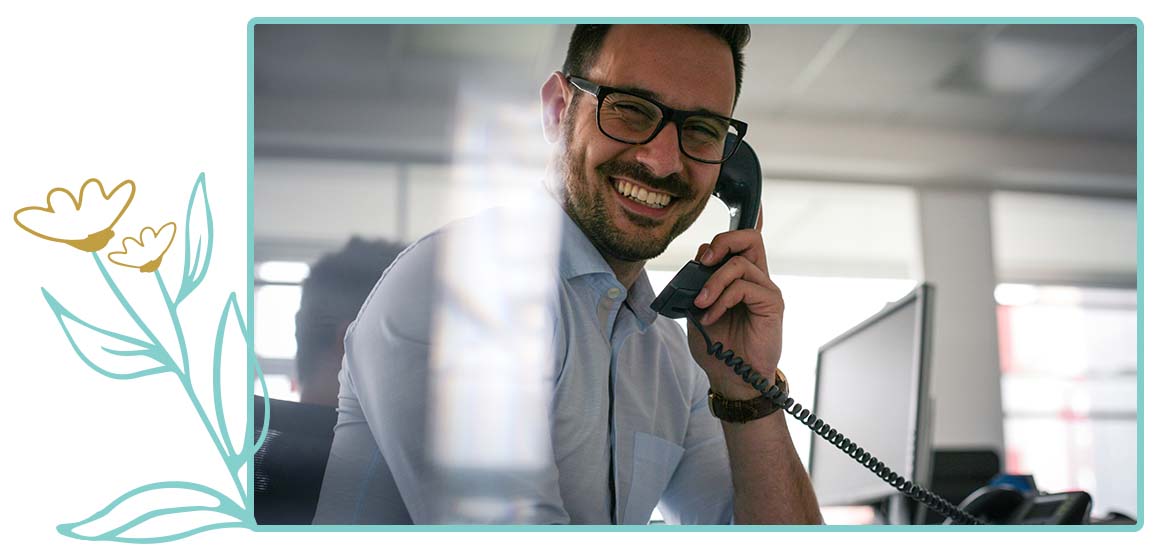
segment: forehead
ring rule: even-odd
[[[705,31],[682,25],[614,25],[606,36],[587,78],[603,84],[618,87],[633,87],[653,92],[659,102],[681,109],[707,109],[720,114],[731,115],[735,85],[732,54],[725,41]]]

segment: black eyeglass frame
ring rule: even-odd
[[[595,97],[597,101],[595,115],[598,127],[605,136],[619,142],[632,145],[644,145],[652,141],[670,121],[674,122],[678,128],[678,143],[682,154],[698,162],[710,164],[720,164],[730,159],[736,152],[749,126],[745,122],[706,111],[688,111],[671,108],[655,100],[636,92],[598,84],[577,76],[570,75],[565,78],[576,88]],[[614,92],[633,96],[644,100],[656,106],[662,115],[655,129],[644,141],[632,142],[615,137],[604,130],[600,117],[600,110],[606,97]],[[732,141],[728,133],[724,146],[723,158],[719,160],[707,160],[691,155],[685,150],[681,132],[684,126],[685,120],[692,116],[708,116],[725,120],[737,130],[736,140]]]

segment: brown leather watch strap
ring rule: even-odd
[[[712,415],[724,421],[734,423],[743,423],[759,419],[780,410],[773,400],[761,395],[753,399],[745,400],[730,400],[710,389],[708,401],[710,410]],[[788,393],[788,383],[785,376],[780,369],[776,369],[775,376],[775,383],[784,393]]]

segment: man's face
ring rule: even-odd
[[[627,145],[603,135],[596,121],[596,98],[569,86],[573,97],[563,122],[564,152],[558,164],[565,184],[565,209],[603,255],[631,263],[656,257],[699,216],[713,190],[721,165],[701,163],[681,154],[675,123],[669,123],[648,145]],[[611,28],[591,69],[583,77],[600,85],[643,90],[652,98],[675,109],[711,111],[721,115],[731,115],[735,84],[731,51],[723,41],[703,31],[685,26],[617,26]],[[628,186],[671,198],[659,209],[620,192]]]

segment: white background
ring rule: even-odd
[[[1137,16],[1145,21],[1145,91],[1150,91],[1149,62],[1158,57],[1144,3],[1107,1],[1066,8],[1056,3],[1022,6],[1009,2],[975,2],[969,7],[931,3],[847,3],[824,14],[819,3],[734,3],[725,14],[708,12],[722,4],[682,7],[667,3],[596,5],[577,4],[496,7],[470,1],[446,10],[425,4],[330,2],[325,8],[301,2],[252,2],[218,6],[140,2],[6,4],[0,17],[0,211],[42,204],[50,187],[77,189],[86,178],[97,177],[110,187],[127,178],[137,182],[137,196],[121,223],[116,238],[173,220],[179,222],[179,235],[161,269],[170,278],[180,275],[182,228],[187,197],[198,173],[205,171],[216,236],[211,271],[184,319],[196,368],[208,369],[210,335],[229,291],[246,291],[246,46],[248,21],[254,16],[576,16],[728,15],[733,16]],[[317,557],[324,555],[399,556],[418,553],[546,555],[569,558],[589,557],[597,547],[681,557],[867,554],[871,557],[893,558],[932,554],[953,558],[1056,554],[1067,559],[1108,555],[1143,556],[1154,529],[1135,533],[1070,534],[854,533],[503,533],[263,534],[240,530],[214,531],[170,544],[141,546],[75,541],[56,534],[55,525],[84,518],[130,487],[158,480],[191,480],[227,490],[222,466],[174,380],[163,376],[119,382],[92,373],[71,351],[39,292],[45,287],[72,310],[111,326],[128,324],[85,253],[27,235],[11,222],[0,228],[5,273],[0,327],[4,455],[1,463],[3,556],[124,558],[236,556]],[[131,269],[112,270],[127,291],[155,298],[156,284]],[[1152,422],[1147,393],[1141,419]],[[1142,296],[1146,317],[1156,304]],[[1147,447],[1144,455],[1147,466],[1156,454]],[[1145,485],[1147,503],[1157,484]],[[1146,225],[1156,210],[1145,205]],[[1148,158],[1156,143],[1145,143]]]

